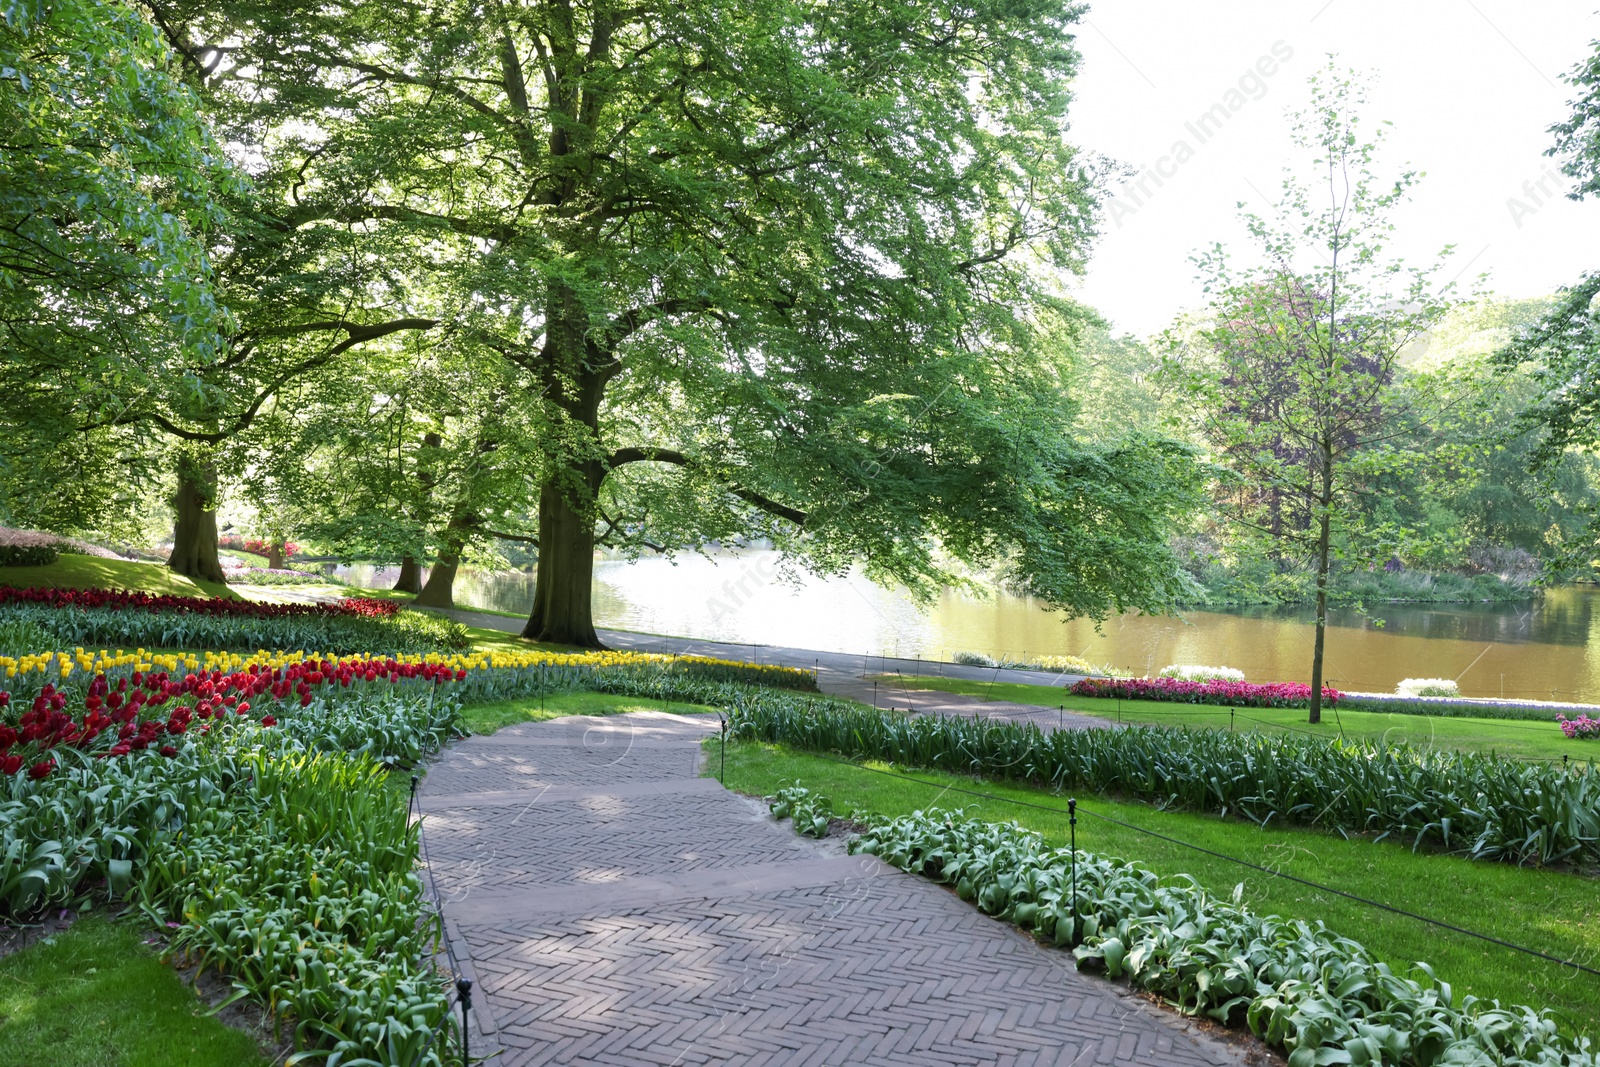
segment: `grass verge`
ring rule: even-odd
[[[1472,861],[1305,830],[1267,829],[1197,814],[1168,812],[1079,793],[1081,808],[1240,859],[1596,967],[1600,962],[1600,881],[1557,872]],[[1326,922],[1332,930],[1359,941],[1402,972],[1414,961],[1426,961],[1461,993],[1550,1008],[1562,1014],[1573,1033],[1600,1033],[1600,978],[1300,885],[1082,814],[1078,824],[1079,848],[1134,860],[1163,875],[1187,874],[1212,892],[1227,897],[1242,883],[1244,903],[1259,913]],[[884,764],[849,765],[774,745],[739,742],[727,748],[727,788],[763,796],[797,782],[831,798],[836,810],[862,808],[891,818],[929,807],[966,808],[969,815],[991,821],[1016,821],[1044,835],[1051,845],[1066,846],[1069,828],[1064,799],[1044,791],[925,771],[906,771],[917,783],[873,772]],[[1004,799],[985,800],[953,792],[952,788],[975,789]],[[1059,805],[1061,812],[1039,810],[1025,804]]]
[[[61,554],[55,563],[41,566],[0,566],[0,583],[20,588],[28,587],[85,589],[102,588],[135,591],[158,595],[237,598],[235,594],[224,584],[193,580],[174,573],[162,564],[109,559],[94,556]]]
[[[265,1067],[269,1062],[248,1034],[234,1030],[206,1014],[209,1009],[177,975],[154,955],[133,925],[89,916],[68,929],[0,961],[0,1067]]]
[[[1240,708],[1232,716],[1228,707],[1205,705],[1079,697],[1059,687],[892,674],[876,676],[883,689],[879,703],[892,706],[896,690],[930,690],[1054,708],[1059,707],[1108,719],[1148,724],[1247,729],[1275,732],[1300,732],[1331,739],[1342,737],[1403,742],[1422,748],[1444,748],[1534,759],[1600,760],[1600,742],[1566,739],[1552,717],[1549,725],[1528,721],[1368,712],[1345,708],[1325,709],[1323,722],[1315,727],[1307,723],[1304,709]]]

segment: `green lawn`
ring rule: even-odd
[[[63,933],[0,960],[0,1067],[265,1067],[269,1063],[252,1038],[207,1016],[208,1007],[144,944],[136,926],[88,916]]]
[[[160,595],[235,597],[226,585],[208,582],[198,582],[176,574],[162,564],[111,559],[85,555],[61,554],[55,563],[42,566],[0,566],[0,583],[17,587],[72,588],[78,589],[105,588],[143,592]]]
[[[1078,697],[1059,687],[984,682],[959,679],[891,674],[876,676],[880,686],[879,704],[891,706],[896,690],[934,690],[1054,708],[1061,707],[1113,720],[1164,725],[1215,726],[1279,732],[1301,731],[1328,738],[1344,737],[1379,739],[1425,746],[1535,758],[1600,760],[1600,741],[1568,740],[1553,720],[1547,725],[1531,721],[1364,712],[1351,709],[1325,709],[1323,722],[1314,727],[1307,723],[1304,709],[1240,708],[1231,715],[1227,707]]]
[[[1399,845],[1347,839],[1314,831],[1271,829],[1195,814],[1166,812],[1079,793],[1078,846],[1084,850],[1132,859],[1165,876],[1187,874],[1217,894],[1228,895],[1242,882],[1245,903],[1258,912],[1326,922],[1331,929],[1361,942],[1402,971],[1414,961],[1426,961],[1459,992],[1555,1009],[1570,1021],[1572,1030],[1600,1036],[1600,979],[1274,877],[1094,818],[1091,811],[1257,864],[1600,968],[1600,880],[1557,872],[1414,853]],[[965,808],[969,815],[993,821],[1018,821],[1063,847],[1069,841],[1065,799],[1043,791],[924,771],[908,772],[918,784],[773,745],[740,742],[727,748],[727,788],[760,796],[797,782],[831,798],[836,810],[861,808],[891,817],[930,807]],[[985,800],[951,791],[952,787],[991,793],[1006,801]],[[1062,808],[1059,813],[1007,802],[1020,801]]]
[[[542,701],[538,698],[525,698],[471,706],[464,709],[463,718],[474,734],[491,734],[502,727],[523,722],[536,722],[567,715],[608,715],[639,711],[666,711],[678,713],[708,713],[715,710],[704,706],[590,692],[576,692],[549,696]]]

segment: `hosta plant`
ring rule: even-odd
[[[949,885],[980,910],[1031,931],[1041,940],[1072,950],[1076,960],[1163,998],[1180,1010],[1247,1029],[1287,1053],[1290,1067],[1333,1064],[1421,1066],[1482,1064],[1503,1067],[1595,1067],[1600,1061],[1586,1039],[1567,1037],[1549,1012],[1458,995],[1423,963],[1408,974],[1397,973],[1358,943],[1315,923],[1257,915],[1242,905],[1238,890],[1232,899],[1217,898],[1186,877],[1165,880],[1136,865],[1086,852],[1046,848],[1040,836],[1014,823],[991,824],[965,818],[960,810],[916,812],[889,822],[858,811],[851,817],[869,828],[849,841],[850,852],[873,854],[894,866]],[[787,803],[796,810],[806,801],[791,790]]]

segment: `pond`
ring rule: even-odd
[[[1126,615],[1110,619],[1098,631],[1089,620],[1064,620],[1029,598],[998,594],[983,598],[947,592],[924,612],[901,590],[885,589],[859,576],[785,579],[771,551],[705,558],[694,556],[596,563],[593,602],[598,626],[737,642],[947,660],[958,650],[1015,658],[1068,653],[1134,673],[1152,673],[1173,662],[1241,668],[1251,681],[1308,680],[1315,614],[1310,607],[1189,612],[1181,619]],[[1456,678],[1465,695],[1573,699],[1600,699],[1600,589],[1562,586],[1533,601],[1493,604],[1369,605],[1368,614],[1345,608],[1331,612],[1327,644],[1328,684],[1352,690],[1387,691],[1407,676]],[[521,613],[531,602],[533,578],[521,572],[461,572],[455,585],[458,605]],[[347,579],[364,586],[393,583],[393,572],[358,566],[339,570]]]

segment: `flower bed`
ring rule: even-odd
[[[1465,717],[1533,721],[1551,723],[1561,712],[1576,710],[1584,714],[1598,710],[1596,706],[1548,701],[1526,701],[1473,698],[1455,698],[1401,697],[1393,694],[1341,693],[1340,707],[1367,712],[1445,717]]]
[[[159,612],[179,612],[232,617],[261,618],[308,617],[392,617],[400,611],[399,602],[372,598],[345,597],[336,602],[311,604],[278,604],[222,598],[204,598],[103,589],[20,588],[0,585],[0,606],[22,604],[46,607]]]
[[[1544,864],[1600,860],[1600,775],[1582,767],[1523,763],[1498,757],[1366,742],[1343,743],[1304,736],[1161,727],[1044,732],[1031,724],[893,714],[836,701],[799,700],[777,691],[741,695],[732,708],[732,728],[742,736],[803,749],[936,769],[1144,799],[1170,807],[1245,817],[1263,826],[1276,821],[1403,841],[1487,860]]]
[[[5,558],[7,549],[43,549],[48,551],[48,558],[40,558],[39,563],[44,564],[54,562],[58,553],[85,555],[120,560],[125,558],[116,552],[92,543],[47,532],[4,527],[0,527],[0,559]],[[15,564],[21,561],[13,558],[8,561]]]
[[[1188,879],[1166,881],[1135,865],[1085,852],[1045,848],[1040,836],[1014,823],[990,824],[966,818],[959,812],[923,811],[888,822],[857,811],[851,819],[869,823],[865,833],[850,838],[850,852],[874,854],[892,865],[948,885],[980,910],[1031,931],[1042,940],[1073,949],[1076,959],[1156,994],[1186,1013],[1241,1026],[1288,1053],[1291,1067],[1339,1063],[1428,1067],[1443,1063],[1596,1067],[1597,1058],[1588,1044],[1562,1034],[1550,1012],[1457,996],[1422,963],[1410,976],[1396,974],[1361,945],[1316,924],[1258,915],[1237,903],[1216,898]],[[774,811],[794,812],[796,829],[813,833],[817,819],[827,823],[826,798],[809,798],[794,788],[775,800]]]
[[[372,650],[398,653],[463,648],[470,642],[465,627],[429,612],[401,612],[397,602],[367,598],[348,598],[325,604],[275,604],[216,598],[199,598],[101,590],[18,589],[0,586],[0,639],[12,624],[26,625],[50,636],[50,643],[58,646],[137,645],[177,648],[250,649],[317,649],[342,654]],[[34,651],[38,649],[7,647],[8,652]]]
[[[1558,719],[1558,724],[1565,736],[1571,739],[1600,739],[1600,719],[1592,718],[1586,715],[1580,715],[1577,719],[1569,720],[1562,714]]]
[[[1302,683],[1276,683],[1260,684],[1226,680],[1193,681],[1176,678],[1134,679],[1111,679],[1087,678],[1074,684],[1069,691],[1078,696],[1248,707],[1306,707],[1309,701],[1312,687]],[[1324,704],[1332,705],[1338,702],[1343,694],[1326,686],[1322,691]]]
[[[258,555],[269,556],[274,544],[259,538],[244,538],[237,535],[225,535],[218,538],[218,548],[236,551],[245,551]],[[300,552],[300,546],[292,542],[283,542],[278,545],[285,559],[289,558]]]
[[[443,690],[458,676],[440,664],[387,660],[295,661],[270,669],[171,673],[175,658],[95,657],[111,672],[64,670],[84,657],[52,657],[47,670],[11,668],[0,716],[0,807],[0,913],[18,917],[103,894],[134,905],[171,930],[173,947],[203,966],[213,966],[294,1022],[297,1044],[337,1062],[439,1067],[436,1032],[451,1025],[445,991],[428,958],[437,923],[425,910],[405,792],[388,787],[381,763],[416,760],[456,732],[460,703]]]

